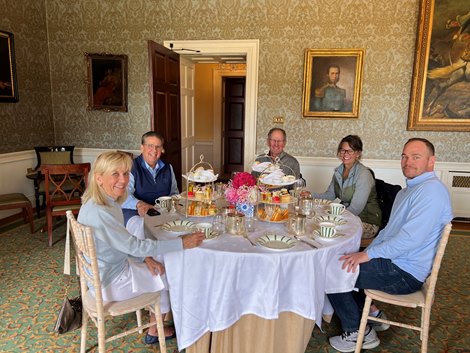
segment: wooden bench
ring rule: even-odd
[[[8,194],[0,195],[0,210],[7,210],[21,208],[22,210],[25,223],[30,222],[31,233],[35,232],[34,231],[34,223],[33,208],[31,202],[24,194],[20,193],[12,193]]]

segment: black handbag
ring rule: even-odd
[[[82,306],[81,295],[74,298],[68,298],[67,293],[63,300],[57,319],[54,329],[54,331],[60,334],[66,333],[73,330],[80,328],[82,323]]]
[[[82,301],[80,295],[73,298],[68,298],[68,292],[70,284],[70,226],[69,221],[67,221],[66,242],[65,246],[64,265],[65,285],[66,283],[64,298],[55,324],[54,331],[61,334],[80,328],[82,323]]]

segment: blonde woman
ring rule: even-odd
[[[167,241],[158,241],[150,239],[141,240],[129,233],[124,226],[124,218],[120,204],[127,198],[127,187],[132,161],[124,152],[103,152],[95,161],[90,172],[89,184],[82,198],[82,206],[77,220],[82,224],[92,227],[95,241],[102,286],[101,290],[104,301],[118,301],[138,296],[144,293],[163,290],[164,285],[160,277],[164,272],[164,266],[153,259],[157,255],[172,251],[192,248],[200,245],[204,237],[202,232],[186,235],[178,239]],[[145,338],[145,343],[154,344],[158,342],[156,326],[151,326]],[[162,314],[170,311],[167,291],[163,291],[161,300]],[[165,330],[166,338],[174,337],[174,328],[168,326]]]

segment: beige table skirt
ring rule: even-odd
[[[255,315],[250,314],[242,316],[236,323],[226,330],[215,332],[208,332],[195,343],[186,349],[186,353],[299,353],[304,353],[311,337],[315,322],[304,318],[294,313],[288,312],[284,312],[280,314],[278,319],[272,320],[263,319]]]

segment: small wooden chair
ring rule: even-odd
[[[92,229],[77,222],[71,211],[67,211],[67,218],[71,226],[71,232],[74,244],[79,268],[81,293],[83,306],[82,315],[81,341],[80,352],[85,353],[86,347],[88,319],[90,318],[98,329],[98,353],[105,353],[106,349],[105,347],[106,343],[113,340],[133,333],[140,332],[144,329],[156,324],[159,337],[165,338],[163,320],[160,308],[160,292],[146,293],[136,297],[121,301],[103,302],[101,290],[97,290],[93,295],[89,289],[90,283],[95,288],[101,288],[101,283],[98,265],[98,259],[96,254],[95,245]],[[107,318],[124,315],[135,311],[138,315],[138,322],[136,327],[107,338],[105,323]],[[149,308],[155,313],[156,320],[147,324],[142,325],[139,317],[140,309]],[[165,339],[159,339],[160,353],[167,353],[166,344]]]
[[[78,214],[81,204],[81,197],[87,185],[90,167],[90,163],[82,163],[78,164],[67,164],[45,165],[41,166],[41,173],[44,173],[45,180],[47,229],[49,241],[49,246],[52,246],[53,217],[65,216],[67,210],[72,210],[73,214]]]
[[[33,168],[28,168],[27,171],[26,177],[34,182],[35,198],[35,203],[37,216],[39,219],[41,208],[40,199],[41,195],[43,199],[43,207],[45,203],[45,196],[44,175],[39,171],[43,164],[74,164],[73,160],[74,146],[61,146],[42,146],[34,147],[38,164]]]
[[[439,271],[451,230],[453,224],[449,223],[444,227],[434,260],[431,273],[426,280],[421,290],[410,294],[402,295],[394,295],[383,292],[379,290],[375,290],[365,289],[366,298],[361,319],[359,331],[356,344],[355,353],[361,352],[367,321],[375,321],[419,331],[421,340],[421,353],[427,353],[429,327],[430,323],[431,308],[434,301],[434,295]],[[372,301],[377,301],[410,308],[421,308],[421,321],[420,326],[412,325],[399,322],[382,319],[369,315],[370,308]]]
[[[34,221],[33,210],[31,202],[24,194],[20,193],[11,193],[9,194],[0,195],[0,210],[7,210],[21,208],[25,222],[29,222],[30,224],[31,233],[34,233]]]

